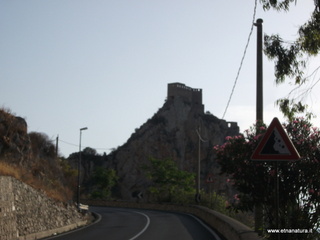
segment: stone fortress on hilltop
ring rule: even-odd
[[[202,89],[194,88],[189,87],[184,84],[180,83],[169,83],[168,86],[168,96],[167,94],[168,99],[173,99],[177,96],[183,97],[183,98],[191,103],[196,104],[202,105]]]
[[[193,88],[189,87],[182,83],[177,82],[175,83],[170,83],[168,84],[167,95],[167,100],[169,101],[173,101],[178,98],[180,98],[189,103],[192,105],[194,110],[198,110],[199,113],[204,113],[204,106],[202,102],[202,89],[198,88]],[[239,129],[237,122],[233,122],[227,121],[229,122],[226,122],[229,127],[235,129]]]
[[[168,84],[167,99],[168,101],[172,101],[177,98],[182,98],[184,101],[189,103],[195,107],[198,111],[203,113],[204,111],[204,106],[202,103],[202,89],[194,88],[189,87],[182,83],[170,83]]]
[[[107,156],[106,168],[115,169],[119,178],[117,189],[117,195],[124,200],[132,200],[132,193],[137,192],[143,193],[145,201],[148,201],[148,187],[151,184],[140,167],[148,163],[150,158],[163,159],[171,159],[176,162],[179,169],[191,172],[195,172],[199,155],[199,139],[198,130],[203,140],[204,138],[208,141],[202,142],[200,147],[201,157],[201,188],[205,190],[209,188],[205,181],[209,175],[214,181],[210,186],[210,188],[217,192],[223,194],[230,195],[230,188],[226,184],[226,177],[220,175],[219,165],[216,161],[212,146],[223,144],[227,136],[234,136],[239,134],[239,128],[236,122],[230,122],[220,119],[209,113],[204,113],[204,106],[202,100],[202,89],[189,87],[182,83],[168,83],[167,95],[167,99],[162,107],[149,119],[136,130],[125,143]]]

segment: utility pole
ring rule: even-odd
[[[257,129],[259,126],[259,122],[262,123],[263,121],[263,57],[263,37],[262,26],[263,20],[261,19],[257,19],[256,23],[254,24],[257,28],[257,49],[256,82],[256,119]],[[260,204],[256,204],[255,209],[255,231],[259,233],[260,236],[262,233],[263,221],[262,223],[263,217],[263,212],[262,207]],[[257,131],[258,133],[258,128]]]
[[[262,26],[263,20],[261,19],[257,19],[255,26],[257,26],[257,60],[256,83],[256,120],[262,122],[263,120],[263,56],[263,37]]]
[[[196,129],[196,132],[198,136],[198,154],[197,171],[197,178],[196,185],[197,183],[196,190],[196,194],[195,199],[196,203],[200,203],[201,199],[200,188],[200,175],[201,163],[200,165],[201,157],[201,142],[206,142],[209,140],[205,140],[201,137],[200,132],[201,134],[201,128],[199,124],[199,129]]]
[[[196,202],[199,203],[200,203],[201,196],[200,195],[200,168],[201,152],[201,144],[200,129],[200,125],[199,127],[199,131],[197,131],[198,137],[198,154],[197,171],[197,181]]]
[[[58,147],[59,135],[57,135],[56,140],[56,157],[58,157]]]

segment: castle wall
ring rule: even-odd
[[[168,93],[167,98],[169,99],[173,99],[178,96],[183,98],[187,101],[191,103],[196,104],[202,105],[202,89],[197,89],[189,87],[184,84],[180,83],[171,83],[169,84],[168,85]]]

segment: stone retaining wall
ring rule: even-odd
[[[86,222],[81,214],[77,210],[75,206],[67,205],[49,198],[43,193],[38,191],[27,185],[11,177],[0,176],[0,240],[33,239],[38,239],[42,237],[48,236],[62,229],[69,230],[86,224]]]
[[[116,202],[94,201],[87,201],[86,204],[98,206],[122,207],[147,209],[167,211],[180,212],[192,214],[207,223],[211,227],[215,230],[219,232],[226,240],[262,240],[257,233],[245,225],[236,220],[225,215],[205,207],[199,206],[186,206],[180,205],[158,204],[143,203],[125,202]]]
[[[10,178],[8,177],[0,177],[0,239],[16,239],[17,237],[17,220],[14,202],[14,198],[12,182]]]

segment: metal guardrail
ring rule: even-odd
[[[80,202],[80,207],[79,205],[80,210],[84,210],[88,211],[89,209],[89,205],[81,204]]]

